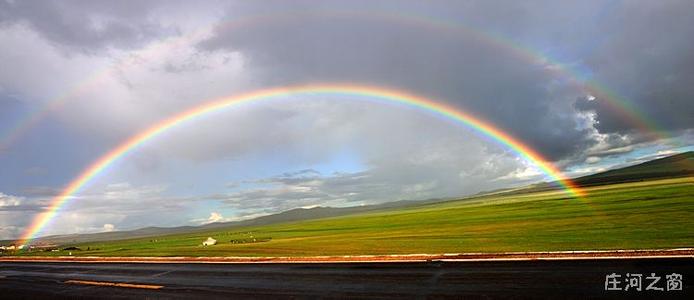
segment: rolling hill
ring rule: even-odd
[[[585,187],[605,185],[619,183],[638,182],[648,180],[687,177],[694,176],[694,151],[686,152],[652,160],[634,165],[614,169],[589,175],[573,178],[572,180],[578,187]],[[541,182],[525,188],[514,189],[507,191],[502,190],[498,193],[517,194],[531,193],[551,190],[562,189],[561,185],[557,182]]]
[[[279,213],[242,221],[214,223],[198,226],[164,227],[148,227],[135,230],[86,234],[60,235],[43,237],[35,240],[36,243],[57,244],[71,244],[104,241],[109,241],[177,234],[204,232],[221,228],[225,229],[268,225],[291,222],[346,216],[355,214],[421,207],[434,204],[474,199],[479,199],[535,193],[557,189],[556,183],[541,183],[524,188],[493,191],[455,199],[435,199],[415,201],[399,201],[373,205],[337,208],[333,207],[298,208]],[[694,151],[688,152],[654,160],[635,165],[581,177],[573,179],[576,183],[586,187],[658,179],[694,176]],[[8,244],[13,241],[4,241],[3,244]]]
[[[341,216],[358,213],[389,209],[402,208],[439,202],[443,200],[437,199],[429,199],[431,200],[411,201],[397,201],[380,204],[351,207],[326,207],[298,208],[271,215],[263,216],[247,220],[227,222],[219,222],[196,226],[164,227],[147,227],[134,230],[83,234],[55,235],[38,238],[33,242],[44,244],[66,244],[127,239],[136,238],[141,238],[173,234],[207,231],[211,229],[222,228],[252,226],[266,225],[285,222],[316,219]],[[10,244],[15,241],[9,240],[7,241],[0,241],[0,244]]]
[[[690,151],[641,163],[636,165],[615,169],[574,179],[574,182],[581,186],[590,186],[616,183],[640,181],[655,179],[684,177],[694,175],[694,151]]]
[[[274,257],[412,254],[474,253],[487,252],[545,251],[688,248],[694,246],[694,236],[691,231],[694,221],[694,177],[674,178],[587,187],[585,197],[574,198],[561,191],[547,191],[525,194],[494,195],[413,206],[354,213],[342,216],[274,223],[266,225],[232,226],[142,238],[63,245],[59,251],[25,251],[8,255],[53,256],[182,257],[221,257],[225,256]],[[201,245],[210,236],[219,242],[211,247]]]

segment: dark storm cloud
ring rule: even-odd
[[[495,43],[461,31],[434,30],[401,20],[387,21],[368,14],[334,14],[310,11],[296,16],[283,16],[271,21],[236,30],[219,29],[214,36],[198,46],[207,51],[240,51],[247,56],[250,65],[260,71],[264,85],[280,85],[321,81],[337,81],[356,82],[402,88],[447,101],[473,114],[488,120],[530,144],[552,159],[558,159],[574,153],[590,144],[585,130],[579,129],[572,115],[570,102],[563,101],[548,90],[547,84],[553,80],[543,66],[529,62],[510,49],[501,47]],[[453,8],[442,6],[438,10],[444,13]],[[553,113],[557,108],[564,113]],[[390,14],[397,14],[394,7]]]
[[[262,2],[235,6],[228,19],[251,15],[276,15],[266,20],[237,28],[219,27],[214,36],[200,44],[198,48],[209,51],[240,51],[248,58],[250,66],[259,71],[262,84],[275,85],[321,81],[349,81],[403,88],[441,99],[491,121],[554,160],[570,157],[594,145],[591,129],[578,126],[574,109],[597,111],[597,129],[602,133],[627,133],[637,129],[598,102],[572,104],[583,92],[572,85],[560,83],[571,74],[551,74],[540,64],[529,61],[516,52],[462,32],[434,30],[389,18],[379,18],[372,15],[422,14],[435,19],[454,19],[478,30],[513,37],[513,42],[525,43],[567,59],[561,63],[577,63],[576,69],[591,67],[596,79],[623,92],[638,110],[646,111],[659,125],[672,130],[692,127],[694,120],[692,109],[694,40],[687,38],[694,35],[694,9],[691,1],[668,1],[665,6],[658,2],[599,2],[583,1],[574,3],[494,1],[438,2],[421,3],[396,1],[352,4],[341,2],[321,2],[321,6],[298,9],[293,5]],[[333,11],[360,11],[352,14],[329,13]],[[281,14],[287,12],[300,12],[294,16]]]
[[[106,47],[133,48],[154,37],[172,33],[171,29],[164,27],[151,19],[149,14],[152,8],[158,6],[158,2],[150,1],[38,1],[28,0],[26,1],[0,1],[0,26],[5,25],[19,24],[29,27],[47,39],[57,44],[85,51],[91,51]]]
[[[602,31],[596,34],[607,36],[602,43],[586,60],[595,74],[596,80],[606,86],[611,88],[626,102],[632,105],[654,124],[662,129],[673,131],[694,127],[694,57],[694,8],[694,1],[667,1],[625,1],[615,13],[610,16]],[[597,127],[601,132],[612,133],[629,133],[637,129],[634,123],[625,119],[621,109],[615,110],[605,103],[606,99],[598,97],[597,101],[580,100],[577,104],[581,109],[596,111],[599,123]]]
[[[15,237],[65,184],[94,159],[134,133],[174,113],[214,99],[270,86],[337,81],[399,88],[438,100],[489,121],[554,161],[556,166],[569,174],[590,173],[650,152],[671,153],[670,140],[654,141],[598,93],[592,102],[584,81],[593,80],[610,89],[685,145],[694,145],[694,84],[694,1],[491,1],[223,1],[219,2],[165,1],[0,1],[0,137],[55,96],[63,95],[103,68],[110,70],[53,112],[14,146],[0,149],[0,238]],[[286,104],[242,107],[190,123],[135,151],[79,195],[49,231],[53,233],[94,232],[112,224],[119,228],[146,226],[175,226],[194,217],[183,214],[218,212],[250,216],[315,205],[332,206],[368,204],[399,200],[457,197],[471,193],[550,180],[527,161],[492,140],[417,111],[340,100],[343,96],[314,95],[286,98]],[[426,19],[462,25],[466,30],[435,28]],[[208,33],[212,24],[223,25]],[[422,17],[419,22],[403,15]]]

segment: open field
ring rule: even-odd
[[[75,256],[300,256],[435,253],[631,249],[654,249],[692,247],[694,242],[694,177],[608,185],[589,188],[587,197],[580,199],[568,198],[563,192],[553,191],[528,194],[490,196],[332,218],[250,227],[238,227],[201,232],[117,241],[76,244],[81,250],[25,253],[25,255],[64,256],[71,252]],[[200,246],[201,242],[210,236],[218,240],[218,245],[206,247]],[[254,238],[263,242],[251,242]]]

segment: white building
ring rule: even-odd
[[[208,239],[204,241],[203,241],[202,245],[205,246],[207,246],[216,245],[217,241],[218,240],[213,239],[212,237],[208,237]]]

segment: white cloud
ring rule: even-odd
[[[531,166],[526,168],[517,169],[509,173],[498,178],[498,180],[505,180],[528,181],[541,179],[546,175],[540,171],[538,167]]]
[[[40,235],[47,235],[71,233],[84,233],[105,232],[113,230],[127,230],[150,226],[177,226],[181,224],[183,216],[190,202],[188,198],[166,196],[167,186],[158,184],[148,185],[135,185],[128,182],[121,182],[111,184],[91,186],[79,194],[72,197],[61,207],[60,212],[51,221],[50,226],[46,226]],[[32,220],[38,207],[28,207],[29,204],[37,203],[42,205],[43,201],[35,200],[41,198],[32,198],[25,201],[26,207],[32,209],[32,215],[25,214],[20,218],[14,218],[12,223],[17,223],[16,220]]]
[[[590,156],[586,158],[585,162],[589,164],[593,164],[597,163],[601,161],[601,158],[596,156]]]
[[[596,167],[590,167],[578,168],[567,173],[566,175],[570,177],[576,177],[593,174],[601,172],[608,170],[611,166],[598,166]]]
[[[208,224],[219,222],[224,222],[237,221],[246,218],[225,218],[221,213],[217,212],[211,212],[209,217],[206,219],[203,218],[190,220],[191,223],[203,225]]]
[[[129,182],[122,182],[120,183],[114,183],[106,185],[103,194],[103,198],[112,202],[125,202],[132,201],[145,202],[148,200],[160,197],[167,189],[167,185],[149,185],[133,187]]]
[[[22,233],[23,229],[24,228],[16,226],[10,225],[0,225],[0,239],[13,239],[17,237]]]
[[[50,122],[41,123],[71,136],[70,147],[105,150],[168,116],[213,99],[265,87],[331,81],[351,81],[402,88],[436,97],[452,107],[459,107],[513,132],[513,136],[558,161],[559,167],[577,167],[575,173],[590,172],[613,157],[619,157],[640,149],[639,137],[631,133],[607,134],[596,131],[600,120],[609,126],[611,119],[597,113],[603,99],[565,82],[565,75],[556,73],[562,65],[582,71],[591,62],[615,62],[614,58],[593,60],[588,57],[563,57],[566,61],[543,60],[544,71],[538,72],[536,63],[526,64],[513,53],[462,35],[451,35],[379,20],[345,23],[320,17],[292,20],[286,23],[248,24],[240,30],[225,28],[226,22],[269,12],[282,14],[288,7],[275,4],[232,4],[228,11],[219,3],[192,4],[148,2],[144,5],[97,5],[80,6],[48,5],[40,12],[29,9],[9,17],[26,19],[20,23],[4,22],[0,32],[0,56],[4,72],[0,71],[0,91],[32,111],[56,100],[65,99],[65,104],[50,111]],[[65,205],[50,230],[54,233],[107,231],[105,224],[122,229],[132,226],[176,225],[196,217],[189,212],[203,194],[222,193],[229,189],[213,191],[204,165],[234,162],[233,169],[213,172],[222,182],[250,180],[259,177],[270,181],[250,187],[240,184],[220,200],[238,210],[239,215],[227,219],[217,210],[196,223],[209,223],[255,216],[290,208],[329,205],[369,204],[404,199],[455,196],[544,178],[544,174],[503,147],[453,123],[407,107],[369,103],[322,95],[285,98],[231,109],[202,117],[157,137],[120,160]],[[514,33],[520,28],[534,42],[542,43],[546,28],[554,28],[546,41],[549,54],[556,54],[552,42],[556,32],[566,33],[569,48],[576,31],[592,39],[591,22],[565,28],[565,18],[580,20],[592,12],[589,4],[579,9],[534,4],[505,6],[504,10],[529,12],[506,18],[489,17],[498,7],[493,3],[480,6],[434,5],[426,10],[433,16],[458,16],[504,35],[505,25]],[[23,191],[23,197],[0,194],[0,207],[14,212],[0,220],[16,228],[40,207],[35,197],[47,197],[63,186],[27,189],[24,185],[11,190]],[[50,183],[51,176],[70,177],[60,172],[60,161],[76,162],[101,153],[66,151],[55,159],[55,169],[36,167],[37,157],[26,151],[22,168],[8,172],[38,176]],[[307,174],[305,179],[267,177],[283,171],[327,165],[344,174]],[[615,66],[635,67],[639,64],[602,64],[594,70],[596,79],[640,77],[647,72],[604,73]],[[224,44],[208,52],[202,40],[216,38]],[[184,160],[186,172],[166,172],[161,170]],[[576,111],[575,99],[590,102],[589,111]],[[145,32],[151,23],[162,29],[175,28],[176,32]],[[406,9],[410,3],[385,4],[381,9]],[[355,161],[341,161],[336,153],[349,151]],[[325,9],[346,9],[353,5],[326,3]],[[125,37],[107,29],[121,23]],[[681,102],[691,98],[687,95],[660,98]],[[684,108],[671,115],[688,122]],[[617,31],[607,44],[623,41]],[[637,109],[644,106],[636,98],[630,99]],[[265,169],[257,174],[245,175],[246,170]],[[658,35],[680,41],[689,41],[673,35]],[[687,46],[674,48],[685,53],[693,53]],[[66,51],[80,45],[89,51]],[[49,136],[45,141],[62,140],[62,136]],[[624,83],[616,86],[637,87],[645,85]],[[37,128],[35,138],[41,140],[43,131]],[[693,26],[671,26],[685,31]],[[677,82],[688,82],[686,77],[675,77]],[[673,66],[654,62],[651,66]],[[582,163],[597,164],[584,169]]]
[[[5,194],[0,192],[0,207],[7,207],[18,206],[22,204],[22,202],[23,198]]]
[[[216,212],[211,212],[210,216],[207,221],[209,223],[219,222],[225,219],[223,217],[220,213]]]
[[[657,155],[660,156],[667,156],[676,154],[680,153],[679,151],[671,149],[666,149],[668,150],[661,150],[657,152]]]
[[[115,226],[112,224],[108,224],[108,223],[103,225],[103,232],[111,232],[115,230]]]

